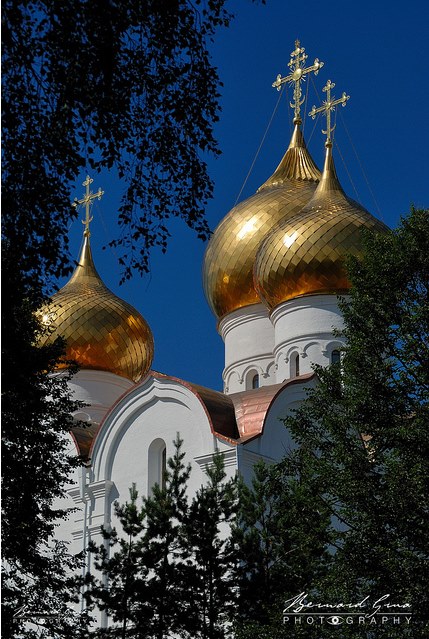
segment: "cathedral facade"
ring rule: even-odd
[[[337,295],[346,295],[350,287],[345,268],[346,254],[360,254],[362,227],[382,231],[385,226],[343,192],[335,170],[331,135],[330,114],[336,105],[344,105],[348,98],[345,94],[338,101],[331,97],[332,82],[326,85],[327,100],[319,110],[327,116],[324,170],[319,171],[307,149],[301,130],[301,82],[306,72],[317,72],[322,65],[317,59],[312,67],[305,67],[305,51],[297,43],[290,62],[291,74],[276,81],[279,88],[285,81],[294,83],[294,129],[290,145],[276,170],[254,194],[234,207],[218,225],[208,245],[203,263],[203,286],[209,304],[218,321],[218,330],[225,344],[224,391],[218,392],[151,368],[154,347],[151,329],[137,310],[110,292],[97,273],[90,250],[89,207],[94,196],[89,190],[90,178],[86,180],[87,194],[81,202],[86,205],[87,216],[82,251],[74,274],[43,312],[44,321],[52,325],[49,341],[61,334],[66,339],[68,359],[76,360],[81,367],[70,383],[74,397],[86,404],[75,416],[86,423],[85,429],[78,425],[71,434],[71,444],[86,461],[70,485],[68,505],[77,509],[62,525],[58,535],[72,542],[71,551],[78,553],[87,547],[90,540],[101,542],[100,528],[115,525],[113,501],[125,502],[133,482],[141,494],[149,494],[155,483],[161,483],[167,458],[173,453],[173,441],[179,432],[192,472],[188,488],[192,496],[205,480],[205,470],[216,450],[223,453],[227,478],[239,473],[249,482],[254,464],[260,459],[270,463],[280,459],[293,444],[281,420],[305,398],[307,388],[316,383],[312,365],[326,366],[340,358],[342,318]]]

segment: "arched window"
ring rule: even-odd
[[[335,364],[340,363],[341,359],[341,354],[339,350],[333,350],[331,354],[331,364]]]
[[[157,438],[150,444],[148,452],[148,492],[151,493],[156,483],[162,488],[165,488],[166,458],[166,445],[163,439]]]
[[[260,383],[260,379],[259,375],[255,369],[248,371],[245,376],[245,389],[248,390],[255,389],[259,388]]]
[[[299,354],[295,352],[291,356],[290,360],[291,364],[290,373],[291,371],[291,377],[298,377],[300,374],[300,361]]]

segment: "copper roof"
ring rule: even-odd
[[[89,459],[91,447],[100,426],[97,422],[89,422],[85,425],[77,425],[72,428],[71,433],[79,455],[85,460]]]
[[[267,414],[272,404],[280,392],[286,387],[291,385],[305,383],[314,377],[314,373],[310,373],[298,377],[286,380],[282,383],[268,386],[264,386],[254,390],[250,390],[232,394],[229,396],[234,404],[236,420],[240,436],[236,443],[244,443],[262,434],[264,429]]]
[[[267,414],[272,404],[280,392],[288,386],[307,382],[314,377],[314,373],[307,374],[286,381],[282,383],[228,395],[184,380],[155,371],[151,371],[147,374],[154,379],[162,379],[174,381],[189,389],[202,405],[207,416],[212,434],[233,445],[242,444],[247,442],[263,433]],[[115,406],[123,400],[129,392],[133,391],[137,386],[133,386],[122,395],[112,406],[100,424],[93,423],[89,426],[73,428],[72,435],[80,454],[86,459],[90,456],[96,437],[103,427],[104,422]]]
[[[212,433],[232,443],[239,438],[239,434],[234,411],[234,405],[230,397],[221,392],[210,389],[178,378],[153,371],[149,373],[153,378],[165,379],[169,379],[177,382],[191,390],[203,406],[209,421]]]

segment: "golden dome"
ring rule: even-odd
[[[292,217],[309,201],[315,190],[320,174],[307,149],[297,122],[288,150],[274,173],[260,188],[257,193],[234,207],[221,222],[215,230],[206,250],[203,267],[203,284],[207,299],[215,315],[219,318],[239,308],[262,302],[253,284],[253,267],[258,247],[263,239],[279,221]]]
[[[350,289],[351,285],[348,279],[345,266],[345,255],[360,255],[362,246],[360,232],[363,227],[383,232],[387,227],[374,217],[359,204],[346,196],[338,180],[332,156],[332,144],[327,144],[325,164],[321,180],[312,198],[297,216],[284,221],[265,238],[260,247],[255,262],[255,287],[261,297],[270,308],[298,296],[325,293],[345,293]]]
[[[113,294],[103,283],[94,266],[88,237],[86,235],[78,265],[68,283],[52,297],[52,301],[40,311],[42,322],[52,330],[48,337],[42,339],[41,344],[52,343],[59,335],[66,340],[66,358],[77,362],[81,368],[107,371],[136,382],[147,373],[152,363],[154,346],[151,330],[144,318],[130,305]]]

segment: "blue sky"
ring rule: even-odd
[[[317,57],[326,64],[309,85],[308,104],[303,106],[303,114],[319,103],[315,88],[319,94],[328,79],[336,83],[334,93],[338,98],[345,90],[351,97],[346,107],[340,109],[337,120],[335,157],[338,174],[346,192],[390,226],[395,226],[401,215],[408,212],[411,204],[428,207],[428,151],[429,147],[428,116],[429,5],[424,1],[392,2],[372,0],[293,3],[286,0],[268,0],[265,6],[252,3],[248,0],[234,0],[229,4],[236,17],[229,28],[219,33],[211,51],[223,82],[221,119],[215,130],[223,156],[209,160],[209,170],[215,182],[215,195],[206,212],[212,230],[234,205],[276,105],[278,94],[271,86],[278,73],[285,74],[295,40],[299,38],[308,55],[308,65]],[[107,175],[94,176],[93,191],[100,186],[106,193],[94,206],[91,241],[96,265],[104,281],[115,293],[135,306],[150,324],[156,341],[153,368],[165,373],[220,390],[222,386],[223,344],[217,333],[215,320],[204,298],[201,280],[201,268],[205,247],[184,224],[174,221],[170,226],[172,236],[167,254],[152,253],[150,274],[119,286],[120,272],[113,250],[100,250],[117,232],[115,219],[120,193],[111,189]],[[240,199],[249,198],[275,169],[289,143],[292,113],[285,92]],[[304,133],[311,153],[319,167],[323,161],[322,122],[305,117]],[[78,256],[82,226],[77,220],[70,230],[72,252]],[[80,198],[85,190],[79,183],[75,195]]]

